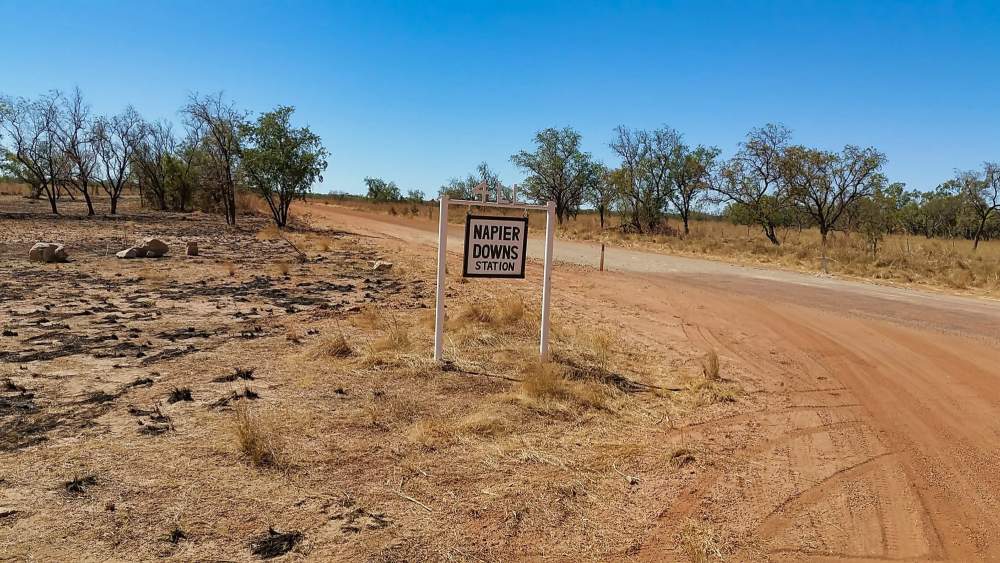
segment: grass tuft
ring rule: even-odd
[[[715,350],[710,350],[706,355],[702,362],[703,373],[707,381],[713,382],[717,382],[721,380],[720,373],[719,359]]]
[[[235,406],[235,421],[233,429],[240,451],[256,466],[280,466],[282,462],[282,445],[272,421],[268,419],[263,418],[252,409],[247,402],[241,401]]]

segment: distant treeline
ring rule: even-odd
[[[581,135],[572,128],[546,129],[535,134],[534,148],[513,154],[510,160],[527,174],[518,194],[537,203],[554,200],[560,222],[579,213],[585,205],[597,210],[603,229],[608,211],[621,217],[620,228],[637,233],[669,233],[667,217],[679,217],[684,234],[689,233],[689,222],[700,210],[713,209],[737,224],[756,225],[775,246],[780,244],[778,227],[817,227],[824,243],[832,230],[864,233],[874,252],[885,233],[907,233],[933,237],[965,237],[976,247],[981,239],[1000,238],[1000,165],[987,161],[979,170],[961,171],[931,191],[906,190],[902,183],[890,183],[884,173],[886,155],[874,148],[849,145],[836,152],[792,144],[789,129],[772,123],[749,132],[732,158],[722,159],[718,147],[686,145],[681,134],[668,127],[648,131],[618,127],[610,146],[621,160],[615,168],[601,164],[581,149]],[[485,181],[493,198],[499,192],[509,199],[511,192],[483,162],[475,173],[451,180],[438,191],[453,198],[472,199],[475,186]],[[368,178],[368,196],[374,199],[403,200],[394,183]],[[422,197],[422,193],[410,191],[410,198]]]
[[[170,121],[147,122],[131,105],[113,116],[94,115],[78,89],[68,96],[55,90],[35,99],[0,97],[0,172],[29,186],[32,198],[46,197],[54,214],[63,195],[82,196],[91,215],[95,214],[95,196],[102,191],[109,199],[108,213],[115,214],[126,187],[137,189],[144,205],[155,209],[184,211],[194,208],[223,213],[228,224],[236,224],[236,191],[244,189],[262,196],[278,226],[286,225],[291,202],[309,192],[327,166],[327,155],[319,137],[307,128],[295,128],[290,124],[294,108],[282,106],[251,119],[250,112],[236,108],[219,94],[204,96],[192,95],[180,110],[182,129],[176,134]]]

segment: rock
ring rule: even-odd
[[[372,264],[372,271],[385,271],[390,270],[393,266],[393,262],[381,261],[374,261]]]
[[[132,247],[127,249],[120,251],[116,253],[116,257],[120,259],[133,259],[138,257],[139,249],[135,247]]]
[[[161,240],[154,238],[148,238],[143,240],[140,248],[146,251],[145,256],[155,258],[160,257],[168,253],[169,247]]]
[[[49,263],[58,262],[64,262],[68,261],[68,255],[63,244],[38,242],[29,251],[29,260],[33,261]]]
[[[198,244],[196,241],[189,241],[186,245],[186,256],[199,256]]]

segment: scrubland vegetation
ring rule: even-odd
[[[253,119],[250,113],[225,100],[221,95],[192,95],[180,111],[184,130],[177,134],[171,121],[148,122],[132,105],[115,115],[95,115],[78,88],[68,95],[54,90],[35,99],[0,97],[0,176],[0,180],[27,185],[27,197],[47,199],[52,213],[57,215],[61,200],[84,199],[88,215],[95,215],[106,198],[107,214],[116,215],[121,197],[127,191],[138,193],[142,206],[162,211],[184,211],[194,209],[222,213],[228,225],[236,225],[238,200],[243,192],[258,195],[278,227],[287,225],[291,203],[307,194],[326,168],[328,155],[319,137],[307,127],[297,128],[290,123],[295,108],[280,106]]]

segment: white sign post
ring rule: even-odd
[[[527,218],[469,215],[467,219],[463,263],[463,276],[486,278],[524,278],[527,244]],[[545,206],[516,203],[516,185],[512,191],[512,202],[506,202],[498,189],[497,201],[486,201],[486,184],[477,185],[476,195],[482,200],[450,200],[446,195],[440,197],[434,352],[434,361],[443,362],[443,335],[445,320],[445,302],[448,208],[452,205],[546,211],[546,222],[539,357],[543,361],[548,360],[549,330],[549,318],[551,299],[551,271],[553,255],[555,220],[555,202],[548,202]]]

